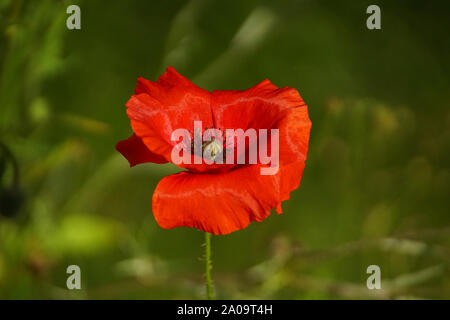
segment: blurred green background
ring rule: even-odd
[[[132,134],[124,105],[132,94],[139,75],[154,81],[170,65],[204,89],[245,89],[267,78],[278,86],[296,87],[308,105],[313,124],[307,163],[301,186],[283,206],[285,212],[230,235],[213,237],[213,276],[217,298],[304,299],[450,298],[450,120],[449,1],[322,1],[302,0],[261,1],[251,0],[229,1],[196,0],[188,1],[49,1],[0,0],[0,209],[0,299],[119,299],[200,299],[205,297],[202,255],[203,232],[186,228],[163,230],[156,224],[151,211],[151,197],[158,180],[179,170],[174,166],[146,164],[129,169],[127,161],[114,149],[116,142]],[[366,7],[372,3],[381,6],[382,31],[366,29]],[[81,266],[82,290],[66,290],[66,267],[72,264]],[[382,290],[366,289],[366,268],[373,263],[381,267]],[[81,30],[66,29],[66,7],[72,3],[81,6]]]

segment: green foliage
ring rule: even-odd
[[[381,1],[383,30],[369,31],[365,26],[365,9],[370,3],[351,1],[217,1],[79,1],[82,13],[82,30],[67,30],[65,23],[67,2],[53,0],[31,1],[0,1],[0,141],[10,149],[12,158],[0,153],[0,190],[3,201],[20,201],[17,213],[7,216],[0,211],[0,298],[74,299],[79,298],[204,298],[202,248],[203,234],[192,229],[164,230],[158,227],[151,214],[151,195],[160,178],[178,171],[174,166],[148,164],[129,169],[127,162],[114,150],[115,143],[131,133],[124,106],[140,76],[155,80],[170,64],[205,89],[245,89],[269,77],[275,85],[297,87],[308,106],[313,125],[307,164],[300,188],[283,205],[284,215],[274,215],[243,230],[224,237],[212,237],[213,277],[217,298],[283,298],[287,299],[360,298],[450,298],[449,258],[450,240],[449,192],[450,188],[450,114],[448,110],[449,71],[448,4],[417,1]],[[80,293],[65,290],[66,266],[73,264],[81,266],[83,289]],[[382,267],[382,291],[366,290],[366,268],[373,263]],[[19,168],[16,180],[13,162]]]

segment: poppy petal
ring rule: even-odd
[[[287,87],[278,88],[267,79],[247,90],[239,90],[213,91],[212,108],[215,122],[218,127],[223,128],[241,129],[245,130],[251,128],[257,130],[261,128],[267,129],[272,128],[273,124],[281,118],[287,110],[306,105],[296,89]]]
[[[279,129],[279,146],[280,162],[286,164],[294,162],[305,162],[307,153],[311,123],[308,114],[308,110],[306,105],[297,90],[289,87],[278,88],[267,79],[249,89],[245,90],[219,91],[213,91],[213,102],[212,107],[215,121],[220,127],[238,129]]]
[[[279,156],[281,165],[295,162],[302,162],[306,161],[311,127],[311,122],[308,115],[308,111],[306,105],[301,107],[291,109],[273,126],[279,129]]]
[[[210,106],[211,94],[207,91],[197,86],[174,70],[173,68],[169,67],[156,83],[139,77],[135,93],[127,103],[127,113],[130,119],[134,133],[141,138],[143,142],[151,151],[164,157],[167,161],[171,161],[171,151],[176,142],[171,141],[172,132],[176,129],[182,128],[192,132],[194,128],[194,121],[202,121],[203,127],[212,126],[212,115]]]
[[[181,226],[192,227],[214,234],[227,234],[246,227],[253,221],[260,222],[269,216],[272,208],[276,208],[277,213],[281,213],[281,202],[289,198],[289,192],[298,188],[304,167],[304,163],[297,162],[281,167],[276,175],[260,175],[261,165],[255,165],[243,167],[225,173],[211,174],[199,174],[188,172],[182,172],[163,178],[157,186],[153,196],[152,206],[155,219],[161,227],[168,229]]]
[[[118,151],[129,161],[130,167],[132,167],[138,164],[150,162],[161,164],[167,162],[164,157],[161,156],[150,151],[142,141],[142,140],[134,134],[126,140],[119,141],[116,145],[116,150]]]

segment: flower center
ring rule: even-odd
[[[216,139],[211,140],[213,141],[207,141],[203,142],[202,146],[203,152],[204,155],[213,160],[215,160],[216,156],[223,152],[223,145],[219,143]]]

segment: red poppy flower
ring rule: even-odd
[[[134,94],[126,104],[127,112],[134,133],[129,139],[118,142],[116,148],[129,162],[131,166],[148,162],[161,163],[172,162],[172,151],[177,142],[170,139],[175,129],[184,128],[194,133],[194,121],[201,121],[204,128],[231,129],[279,129],[279,168],[275,175],[262,175],[260,169],[267,166],[258,161],[254,164],[178,164],[184,171],[166,177],[161,180],[154,191],[152,202],[154,217],[160,226],[168,229],[181,226],[192,227],[214,234],[227,234],[246,227],[253,221],[260,222],[269,216],[271,209],[275,208],[278,214],[282,213],[281,202],[289,199],[289,193],[299,187],[306,160],[311,125],[306,105],[295,88],[278,88],[266,79],[248,90],[216,91],[209,92],[200,88],[170,67],[155,83],[140,77]]]

